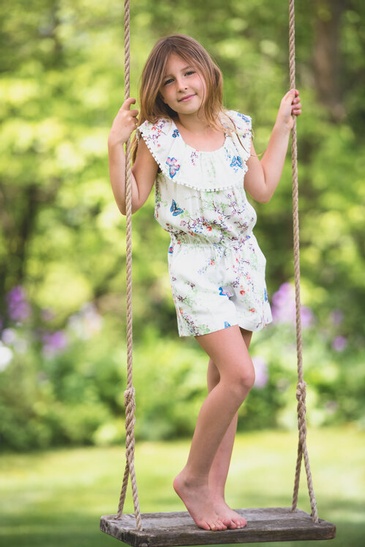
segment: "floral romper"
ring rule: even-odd
[[[168,260],[172,292],[177,314],[179,336],[199,336],[236,325],[250,331],[260,330],[272,320],[265,282],[265,258],[252,231],[256,221],[256,212],[247,200],[243,182],[250,153],[251,137],[251,118],[233,111],[227,111],[221,120],[227,129],[224,145],[216,151],[198,151],[185,143],[173,120],[161,119],[154,124],[146,122],[140,126],[139,131],[159,167],[155,188],[155,218],[171,237]]]

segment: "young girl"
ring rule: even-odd
[[[301,115],[301,104],[298,90],[291,90],[282,99],[267,149],[260,160],[256,154],[252,141],[251,118],[237,112],[225,110],[222,105],[222,74],[203,47],[192,38],[182,35],[174,35],[160,40],[153,49],[143,70],[140,94],[140,112],[131,106],[136,102],[132,97],[125,101],[113,122],[108,141],[110,176],[115,199],[121,212],[125,215],[125,164],[124,145],[137,126],[136,154],[132,172],[132,208],[134,213],[144,204],[155,184],[155,218],[172,237],[168,253],[169,271],[180,336],[194,336],[209,357],[208,372],[208,394],[199,413],[187,463],[174,482],[174,487],[198,527],[207,530],[237,529],[246,526],[245,518],[229,508],[225,501],[225,487],[237,425],[237,412],[254,384],[254,367],[248,351],[252,334],[272,321],[265,283],[265,260],[252,231],[256,221],[256,214],[246,197],[246,190],[257,202],[266,202],[272,197],[281,176],[294,116]]]

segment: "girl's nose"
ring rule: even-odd
[[[178,89],[179,91],[183,91],[187,89],[187,85],[185,81],[183,80],[185,79],[178,79],[177,81]]]

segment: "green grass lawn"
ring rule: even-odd
[[[121,543],[99,531],[99,516],[105,514],[115,513],[118,504],[120,485],[124,470],[124,448],[85,448],[20,455],[7,454],[0,457],[0,545],[6,547],[110,547]],[[365,433],[350,427],[339,429],[309,430],[308,442],[314,484],[320,518],[336,523],[338,536],[328,544],[334,547],[363,547],[365,538]],[[270,431],[240,435],[236,444],[227,491],[228,502],[235,507],[254,507],[291,506],[297,440],[296,433]],[[183,506],[172,490],[171,480],[185,462],[189,442],[182,441],[171,443],[137,443],[136,458],[136,471],[142,512],[151,512],[184,510]],[[299,508],[310,512],[303,468]],[[276,545],[309,546],[316,542],[290,542]],[[132,512],[131,494],[129,490],[124,512]]]

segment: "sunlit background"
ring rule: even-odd
[[[54,475],[77,482],[78,451],[90,472],[82,475],[83,484],[102,481],[97,472],[110,457],[105,474],[117,493],[122,471],[124,432],[123,394],[125,383],[125,221],[114,203],[108,178],[106,141],[111,123],[123,99],[123,1],[103,0],[15,0],[1,9],[0,160],[0,445],[0,469],[8,479],[2,512],[9,526],[0,528],[6,546],[59,546],[67,536],[45,533],[44,497],[34,497],[34,487],[40,493],[45,482],[39,462],[58,461]],[[354,473],[345,490],[335,491],[325,503],[326,520],[339,519],[346,532],[331,544],[343,547],[359,546],[365,534],[364,467],[365,388],[364,319],[365,289],[365,102],[365,4],[358,0],[310,0],[296,3],[297,86],[301,91],[304,113],[298,121],[301,251],[301,287],[304,358],[309,427],[313,429],[317,476],[324,473],[331,483],[340,474]],[[256,151],[263,152],[281,99],[288,88],[288,6],[285,0],[164,1],[131,0],[131,88],[137,97],[141,69],[152,45],[163,34],[186,32],[201,41],[222,68],[225,80],[225,104],[253,117]],[[193,340],[179,340],[167,273],[168,237],[153,220],[153,197],[133,218],[134,280],[134,362],[137,393],[137,442],[162,452],[182,447],[184,457],[205,390],[205,359]],[[266,473],[271,450],[279,450],[278,461],[285,461],[288,440],[295,456],[296,403],[295,396],[296,368],[290,155],[280,186],[270,204],[254,205],[258,213],[256,234],[267,259],[267,278],[274,319],[273,325],[254,337],[252,352],[256,370],[256,384],[240,415],[239,459],[244,461],[246,447],[267,442],[268,459],[258,473]],[[113,512],[116,501],[109,491],[98,504],[90,495],[89,522],[73,505],[69,511],[67,545],[112,545],[112,540],[95,532],[85,531],[95,514]],[[169,510],[176,503],[170,490],[171,476],[166,468],[165,485],[154,492],[159,510]],[[236,500],[241,506],[265,502],[265,490],[257,500],[243,493]],[[26,498],[18,482],[25,470],[34,469],[35,482],[25,480]],[[142,464],[143,484],[148,484],[148,466]],[[332,447],[349,445],[349,455]],[[72,543],[79,518],[81,531]],[[113,468],[120,447],[120,467]],[[332,451],[320,445],[323,437]],[[33,500],[18,506],[19,498]],[[63,456],[71,464],[61,466]],[[322,496],[329,487],[321,484]]]

